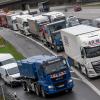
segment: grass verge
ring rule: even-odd
[[[0,53],[10,53],[14,56],[16,60],[20,60],[24,58],[25,57],[14,48],[16,47],[13,47],[10,43],[6,41],[2,38],[0,36],[0,41],[2,41],[2,43],[0,44],[4,45],[0,47]]]

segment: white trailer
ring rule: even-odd
[[[68,27],[72,27],[80,24],[79,19],[77,17],[73,16],[70,16],[66,18],[66,26]]]
[[[78,66],[76,67],[80,68],[80,70],[90,78],[95,77],[100,75],[100,29],[95,27],[84,25],[78,25],[76,26],[64,29],[61,30],[61,34],[64,47],[65,51],[66,54],[70,57],[76,62],[77,62]]]
[[[18,30],[22,33],[20,34],[29,35],[30,35],[29,29],[28,20],[27,19],[32,17],[32,15],[21,15],[16,18]]]
[[[18,30],[16,22],[16,17],[20,16],[17,14],[7,14],[7,17],[8,27],[12,29],[17,31]]]
[[[42,28],[44,27],[41,27],[45,24],[49,23],[49,19],[45,16],[40,15],[30,18],[28,18],[29,30],[31,34],[37,36],[41,37]]]
[[[42,15],[43,16],[47,16],[50,22],[53,22],[62,20],[66,20],[66,18],[64,14],[62,12],[52,11],[53,12],[49,12]]]

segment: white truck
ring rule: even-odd
[[[6,18],[7,16],[8,27],[12,29],[13,30],[17,31],[18,30],[16,22],[16,17],[20,16],[17,14],[7,14]]]
[[[92,22],[94,23],[92,23],[94,27],[96,27],[100,28],[100,18],[96,18],[95,20],[94,18]]]
[[[54,22],[62,20],[66,20],[66,18],[64,14],[62,12],[52,11],[53,12],[49,12],[42,15],[43,16],[47,16],[50,22]]]
[[[40,15],[30,18],[28,18],[28,20],[29,30],[32,35],[33,36],[37,36],[35,37],[40,38],[42,34],[42,31],[43,25],[49,23],[49,19],[45,16]]]
[[[16,18],[18,30],[19,30],[21,34],[28,35],[30,35],[29,29],[28,20],[27,19],[32,17],[32,15],[21,15]]]
[[[10,86],[15,86],[21,84],[20,75],[17,63],[12,55],[7,53],[2,53],[4,54],[0,54],[0,75],[2,79],[3,79],[5,83],[12,85]]]
[[[75,61],[76,62],[78,66],[77,66],[82,72],[82,73],[86,74],[89,78],[95,77],[100,75],[100,29],[95,27],[84,25],[79,25],[72,27],[63,29],[61,30],[61,34],[64,47],[65,51],[65,53],[66,53],[68,57],[72,58],[74,62]]]
[[[80,24],[80,22],[78,18],[74,16],[68,16],[66,19],[66,26],[68,27],[72,27]]]

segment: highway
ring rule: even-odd
[[[15,33],[17,32],[14,32],[8,29],[2,28],[4,29],[0,29],[0,35],[5,38],[5,40],[9,41],[12,45],[14,45],[16,49],[20,52],[26,57],[28,57],[40,54],[50,54],[50,55],[52,54],[40,46],[35,43],[34,41],[30,40],[29,39],[24,37],[24,36],[17,34]],[[51,96],[50,96],[44,100],[50,99],[57,100],[66,100],[64,99],[71,100],[100,100],[100,96],[97,95],[96,92],[95,92],[86,84],[73,72],[72,73],[72,78],[73,76],[75,86],[72,93],[61,93]],[[8,86],[7,85],[9,92],[10,90],[10,94],[11,93],[17,92],[16,93],[20,100],[42,100],[43,98],[37,96],[33,93],[29,94],[30,93],[25,93],[22,88],[23,87],[11,88]]]

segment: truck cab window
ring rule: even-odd
[[[95,46],[97,47],[85,47],[86,56],[87,58],[91,58],[100,56],[100,46]]]

